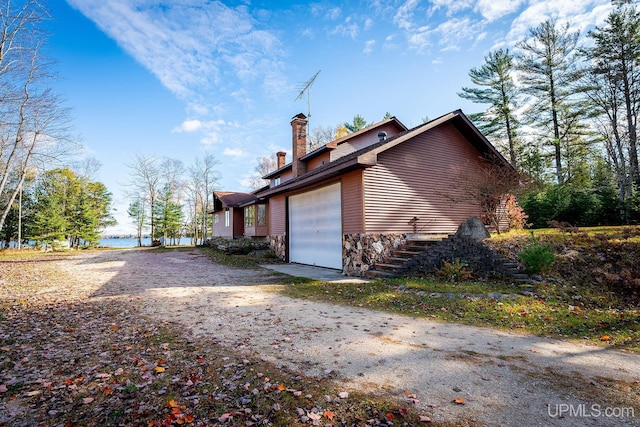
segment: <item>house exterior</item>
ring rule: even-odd
[[[307,153],[306,116],[300,114],[292,118],[292,161],[285,164],[285,152],[278,153],[278,169],[266,175],[270,185],[248,195],[227,200],[225,195],[244,193],[218,193],[220,202],[214,209],[214,236],[230,236],[227,230],[222,230],[215,217],[228,209],[236,227],[235,213],[245,215],[245,207],[247,215],[254,215],[254,220],[238,219],[239,223],[248,225],[242,232],[234,231],[232,235],[267,239],[278,257],[286,261],[339,269],[350,275],[362,275],[375,263],[382,259],[393,249],[416,235],[439,235],[452,233],[468,216],[482,216],[481,208],[478,202],[456,200],[456,180],[460,173],[470,173],[485,166],[483,158],[490,156],[510,167],[507,162],[461,111],[457,110],[409,130],[394,116]],[[262,224],[257,226],[258,208]]]
[[[215,191],[213,202],[214,206],[213,210],[209,212],[213,215],[212,228],[212,236],[228,238],[230,239],[244,237],[245,233],[245,227],[244,204],[253,204],[258,199],[255,195],[246,193],[236,192],[221,192]]]

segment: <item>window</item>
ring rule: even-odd
[[[229,227],[230,225],[230,212],[228,208],[225,211],[225,227]]]
[[[255,209],[253,205],[245,207],[245,226],[248,227],[254,227],[255,225]]]
[[[217,224],[219,223],[219,214],[214,214],[214,223]]]
[[[257,205],[257,226],[266,226],[266,205],[262,204],[258,204],[260,205]]]
[[[279,176],[278,176],[274,178],[274,186],[280,185],[281,181],[281,177]]]

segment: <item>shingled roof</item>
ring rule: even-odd
[[[370,145],[317,168],[305,174],[285,182],[280,185],[255,193],[259,197],[264,197],[295,189],[323,180],[331,178],[352,170],[374,166],[377,162],[377,154],[387,150],[424,132],[446,123],[450,123],[474,145],[480,152],[489,154],[500,160],[507,168],[514,169],[507,161],[472,123],[460,109],[452,112],[388,138]]]

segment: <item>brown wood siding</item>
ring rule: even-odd
[[[322,166],[330,161],[330,154],[331,153],[327,152],[320,155],[309,160],[306,165],[307,167],[307,172],[309,172],[317,168]]]
[[[387,133],[387,137],[390,137],[398,133],[397,128],[390,124],[386,124],[388,125],[375,129],[375,131],[365,133],[354,138],[339,144],[331,153],[330,159],[333,161],[367,146],[377,143],[379,140],[378,133],[383,131]]]
[[[342,212],[343,234],[365,233],[364,208],[363,173],[360,170],[349,173],[345,174],[342,178]]]
[[[284,235],[286,228],[285,201],[285,195],[277,195],[269,199],[268,209],[268,213],[269,235]]]
[[[213,236],[227,237],[229,238],[233,237],[232,234],[232,227],[225,227],[225,211],[223,210],[214,213],[213,228]],[[215,223],[215,215],[218,215],[218,223]]]
[[[472,215],[480,216],[480,207],[472,203],[453,203],[444,195],[456,193],[453,182],[460,168],[467,167],[471,164],[480,164],[479,153],[453,126],[448,124],[422,134],[391,149],[379,154],[377,165],[364,171],[366,231],[370,233],[449,233],[454,232],[462,221]],[[415,217],[419,219],[415,230],[411,221]]]

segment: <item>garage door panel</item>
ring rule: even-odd
[[[340,184],[336,184],[319,189],[289,197],[289,233],[290,261],[306,264],[342,269],[342,231],[341,208],[341,193]]]

